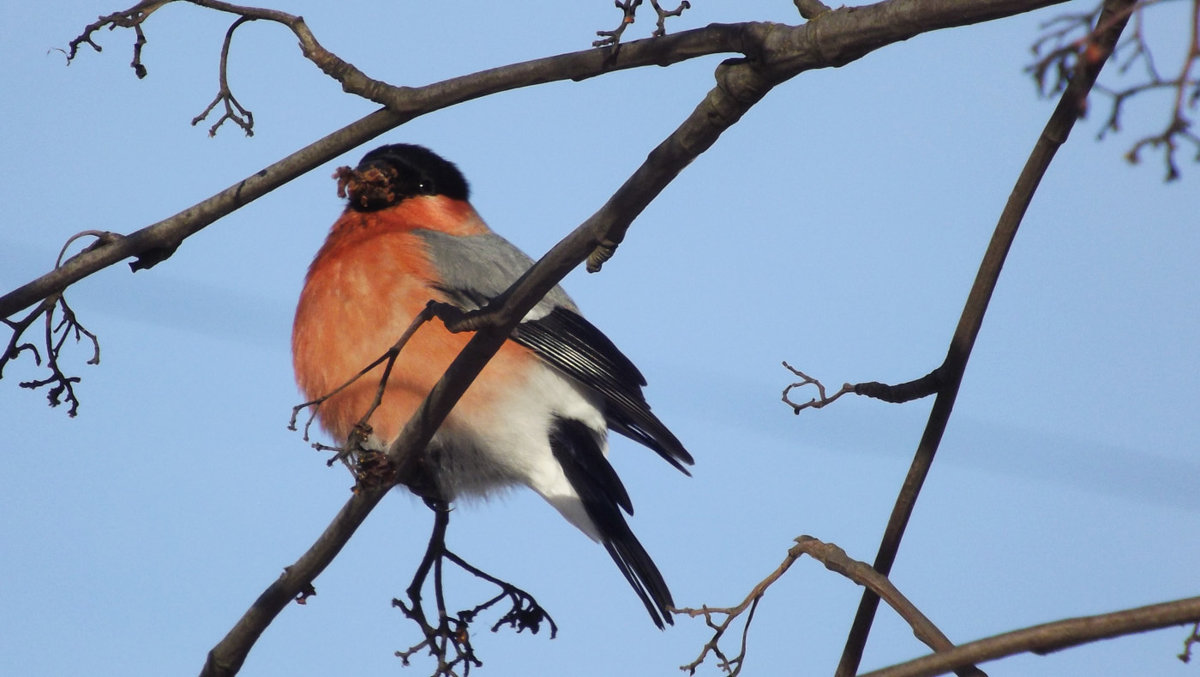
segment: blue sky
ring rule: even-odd
[[[779,400],[787,361],[828,382],[915,379],[940,362],[976,267],[1014,178],[1052,108],[1022,72],[1039,23],[1076,4],[1013,19],[916,37],[841,68],[807,73],[775,90],[648,207],[601,275],[571,274],[565,285],[583,308],[647,374],[649,401],[698,459],[690,480],[631,442],[616,441],[612,457],[638,509],[631,525],[661,567],[680,605],[732,605],[779,563],[795,535],[811,534],[870,561],[931,403],[896,406],[854,398],[796,417]],[[0,673],[189,675],[262,589],[308,546],[345,500],[352,480],[285,428],[296,393],[288,354],[291,314],[306,266],[341,208],[330,173],[375,146],[373,142],[270,194],[188,240],[169,261],[136,275],[117,265],[72,288],[67,299],[102,343],[102,364],[88,368],[83,349],[67,358],[84,404],[75,420],[16,383],[41,374],[26,360],[9,367],[0,388],[5,459],[0,474]],[[956,642],[1052,620],[1196,595],[1200,417],[1196,417],[1200,306],[1199,166],[1185,164],[1183,181],[1165,186],[1157,155],[1134,168],[1120,158],[1136,137],[1166,124],[1167,99],[1134,101],[1121,134],[1096,143],[1101,114],[1081,123],[1047,175],[1017,238],[969,366],[958,404],[893,572],[893,582]],[[230,20],[189,6],[166,6],[147,22],[146,80],[128,69],[132,33],[106,31],[68,68],[59,52],[83,25],[118,6],[70,1],[50,11],[19,3],[0,30],[2,85],[0,284],[6,291],[48,270],[66,238],[82,229],[133,230],[175,213],[376,107],[348,96],[300,56],[289,32],[263,23],[244,25],[234,40],[231,85],[257,122],[253,139],[228,126],[214,138],[188,124],[215,94],[220,40]],[[536,257],[593,212],[711,87],[716,58],[501,94],[417,119],[379,141],[423,143],[459,164],[473,184],[475,205],[493,227]],[[709,634],[698,620],[658,633],[608,557],[529,491],[516,492],[454,512],[449,543],[469,561],[531,590],[559,622],[559,637],[479,633],[480,675],[670,673],[694,659]],[[612,3],[538,2],[495,13],[469,3],[277,3],[304,16],[322,43],[376,78],[412,85],[589,46],[595,30],[616,25]],[[427,674],[426,662],[404,669],[391,654],[417,639],[390,599],[403,591],[424,547],[431,516],[420,503],[395,491],[317,582],[318,597],[285,610],[252,652],[242,675]],[[814,562],[800,561],[767,597],[756,615],[745,674],[832,674],[860,591]],[[1181,628],[991,665],[990,674],[1195,674],[1175,659],[1186,631]],[[739,20],[797,21],[790,2],[697,3],[671,30]],[[879,667],[925,652],[892,612],[881,611],[863,667]],[[1167,20],[1154,25],[1165,47],[1179,43]]]

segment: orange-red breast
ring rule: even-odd
[[[622,511],[632,514],[631,498],[607,458],[607,428],[648,446],[681,471],[694,459],[650,410],[640,388],[646,383],[638,369],[587,319],[561,288],[556,287],[528,314],[447,417],[427,450],[429,471],[440,495],[448,500],[520,484],[535,490],[587,535],[603,544],[658,626],[671,622],[672,595],[653,561],[629,529]],[[473,311],[503,291],[533,263],[529,257],[488,228],[469,203],[467,181],[453,164],[421,146],[398,144],[371,150],[351,174],[349,203],[310,266],[292,329],[294,368],[299,386],[310,400],[328,394],[384,353],[431,299]],[[469,338],[467,333],[451,334],[438,322],[423,324],[400,353],[379,407],[371,417],[372,444],[384,448],[397,434]],[[344,440],[373,401],[381,371],[377,369],[322,404],[317,413],[322,426],[338,440]]]

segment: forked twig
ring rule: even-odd
[[[92,355],[85,363],[93,366],[100,362],[100,347],[97,336],[83,326],[61,292],[47,297],[23,318],[16,320],[2,319],[12,332],[4,351],[0,356],[0,378],[6,365],[24,352],[31,353],[36,365],[42,366],[44,353],[46,367],[50,373],[45,378],[19,382],[21,388],[36,389],[51,385],[46,395],[51,408],[64,403],[69,404],[68,414],[71,418],[77,415],[80,402],[74,388],[82,379],[77,376],[67,376],[59,364],[67,339],[73,337],[77,344],[86,338],[92,345]],[[105,231],[89,230],[75,234],[64,243],[56,260],[55,268],[61,267],[67,251],[73,242],[83,237],[95,237],[95,241],[82,251],[86,251],[112,243],[122,236]],[[32,342],[22,342],[24,334],[40,318],[45,318],[42,342],[43,352]],[[61,319],[55,321],[55,311],[61,312]]]
[[[1192,625],[1189,635],[1184,639],[1184,650],[1177,656],[1182,662],[1186,663],[1190,662],[1193,646],[1200,643],[1200,620]]]
[[[745,660],[749,629],[757,606],[770,586],[783,576],[801,556],[807,555],[824,564],[827,569],[871,590],[881,597],[909,624],[917,638],[936,651],[945,651],[955,647],[948,638],[884,576],[864,562],[853,560],[839,547],[806,535],[797,538],[778,568],[754,586],[742,602],[735,606],[726,608],[702,607],[698,609],[682,608],[674,611],[694,617],[703,616],[706,623],[714,632],[710,640],[705,644],[696,660],[680,668],[692,675],[710,653],[718,658],[717,666],[732,677],[740,673]],[[720,642],[732,623],[745,612],[746,622],[742,629],[738,655],[729,658],[720,647]],[[975,666],[966,666],[955,671],[961,677],[987,677]],[[724,616],[720,621],[714,620],[714,616]]]
[[[209,130],[209,137],[215,136],[219,127],[227,120],[231,120],[244,130],[246,136],[253,136],[253,113],[242,106],[233,95],[228,83],[228,59],[232,37],[237,28],[246,22],[255,21],[256,17],[242,16],[235,20],[226,33],[222,47],[219,66],[219,90],[212,102],[197,116],[191,122],[192,126],[196,125],[207,117],[210,112],[220,103],[224,103],[224,113],[212,126]]]
[[[130,65],[139,79],[145,78],[148,72],[141,60],[142,47],[148,42],[142,28],[143,23],[154,11],[174,0],[144,0],[129,9],[99,17],[97,21],[87,25],[81,33],[68,44],[67,63],[71,63],[77,55],[79,47],[86,43],[97,52],[102,52],[102,47],[94,41],[93,34],[106,26],[111,30],[118,28],[132,28],[135,32],[135,41],[133,47],[133,57]]]
[[[611,47],[618,48],[622,36],[626,29],[636,21],[636,11],[644,0],[614,0],[614,6],[622,12],[621,21],[615,29],[595,31],[599,39],[592,42],[592,47]],[[683,12],[691,7],[689,0],[681,0],[680,4],[673,10],[666,10],[660,4],[659,0],[651,0],[651,4],[656,13],[656,27],[651,37],[661,37],[666,35],[665,23],[668,18],[681,16]]]

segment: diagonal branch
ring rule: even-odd
[[[807,69],[842,66],[879,48],[930,30],[971,24],[1034,10],[1064,0],[979,0],[966,5],[925,0],[890,0],[872,6],[836,9],[821,14],[820,20],[794,27],[763,23],[719,24],[656,38],[623,43],[618,55],[595,49],[559,55],[487,70],[417,88],[388,86],[365,76],[348,64],[340,70],[340,60],[325,62],[322,54],[301,40],[305,55],[341,83],[347,92],[361,95],[387,106],[254,173],[217,194],[166,219],[129,234],[120,241],[70,258],[64,265],[0,297],[0,317],[7,317],[106,267],[132,257],[133,271],[148,268],[168,258],[184,240],[213,222],[324,163],[418,116],[493,93],[568,79],[580,80],[617,70],[653,65],[665,66],[706,55],[738,52],[758,62],[762,68],[795,74]],[[196,4],[217,9],[236,7],[225,3],[196,0]]]
[[[680,608],[675,612],[693,617],[703,616],[707,625],[714,631],[711,640],[705,644],[696,660],[679,668],[693,675],[710,652],[719,660],[717,665],[731,677],[736,677],[740,672],[746,656],[747,637],[754,612],[768,588],[781,578],[800,557],[807,555],[820,562],[828,569],[879,594],[911,627],[915,636],[935,651],[947,651],[955,647],[950,640],[910,601],[885,577],[863,562],[850,558],[840,547],[806,535],[799,536],[779,567],[756,585],[739,605],[726,608],[702,607],[698,609]],[[720,641],[734,620],[749,610],[743,629],[739,653],[730,659],[720,647]],[[987,677],[973,665],[964,664],[956,670],[959,677]],[[713,616],[724,616],[723,621],[714,621]]]
[[[860,677],[929,677],[948,673],[956,667],[995,659],[1026,652],[1044,654],[1095,641],[1200,621],[1200,596],[1104,614],[1067,619],[1035,626],[960,645],[950,650],[865,674]]]
[[[689,164],[770,90],[773,82],[746,61],[717,67],[717,85],[675,131],[649,154],[648,158],[594,215],[571,232],[477,317],[480,327],[388,449],[388,461],[396,469],[395,480],[401,482],[417,474],[421,453],[454,404],[510,334],[517,322],[572,269],[584,261],[599,243],[619,241],[635,217]],[[288,602],[310,588],[311,581],[325,569],[392,484],[360,485],[313,546],[262,594],[209,655],[201,675],[208,677],[236,674],[257,639]]]
[[[1066,140],[1103,65],[1108,59],[1129,17],[1129,9],[1135,0],[1107,0],[1096,25],[1104,28],[1095,34],[1093,60],[1083,61],[1075,77],[1066,89],[1034,147],[1009,197],[984,256],[940,370],[942,382],[911,465],[891,514],[873,567],[886,577],[890,573],[904,532],[949,420],[969,357],[1006,257],[1025,213],[1041,180],[1058,149]],[[849,677],[857,672],[879,601],[877,594],[867,590],[863,594],[836,673],[837,677]]]

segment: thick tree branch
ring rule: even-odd
[[[930,677],[951,672],[955,667],[977,663],[1026,652],[1044,654],[1095,641],[1200,621],[1200,596],[1099,615],[1074,618],[1035,626],[960,645],[953,649],[873,672],[865,673],[860,677]]]
[[[307,44],[299,17],[260,9],[256,18],[280,21],[298,32],[305,55],[342,84],[344,89],[387,106],[273,164],[184,211],[132,233],[113,244],[77,255],[60,267],[0,297],[0,317],[7,317],[110,265],[132,257],[134,271],[150,267],[170,256],[183,240],[222,217],[312,169],[420,115],[497,92],[568,79],[580,80],[616,70],[652,65],[664,66],[701,56],[719,53],[740,53],[758,62],[761,70],[795,74],[807,69],[840,66],[883,46],[935,29],[972,24],[1041,8],[1064,0],[983,0],[966,4],[936,0],[892,0],[865,7],[845,8],[824,12],[818,20],[794,27],[763,23],[719,24],[656,38],[624,43],[618,53],[608,49],[580,51],[487,70],[421,87],[394,87],[369,78],[350,65],[318,48],[315,38]],[[243,14],[252,10],[223,3],[196,0],[196,4]]]
[[[1063,93],[1016,182],[991,238],[940,370],[941,385],[913,460],[889,519],[874,565],[875,569],[885,576],[890,573],[904,532],[949,420],[968,360],[1005,260],[1023,217],[1041,180],[1060,146],[1064,143],[1082,111],[1088,94],[1126,24],[1134,0],[1107,0],[1092,43],[1096,49],[1088,51],[1089,56],[1081,61],[1077,74]],[[837,677],[856,675],[879,601],[877,594],[867,590],[863,594],[836,673]]]

